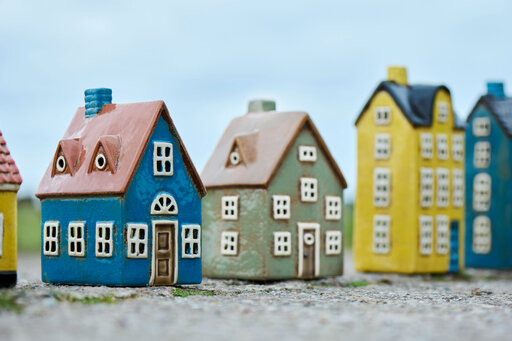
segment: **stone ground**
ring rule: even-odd
[[[512,273],[482,270],[469,270],[458,276],[414,276],[355,273],[349,254],[346,260],[346,274],[342,277],[309,281],[288,281],[260,284],[227,280],[205,280],[202,285],[185,287],[119,288],[64,286],[50,286],[40,282],[39,256],[20,256],[19,265],[19,282],[17,288],[0,291],[0,340],[140,340],[153,338],[174,339],[235,340],[262,340],[273,339],[286,340],[307,339],[388,340],[512,340]]]

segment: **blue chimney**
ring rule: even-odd
[[[488,82],[487,85],[487,93],[490,95],[492,95],[497,98],[505,98],[504,85],[504,83],[502,82]]]
[[[112,90],[108,88],[98,88],[94,89],[88,89],[84,91],[85,97],[85,117],[92,117],[96,115],[102,108],[106,104],[112,104]]]

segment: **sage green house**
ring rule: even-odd
[[[343,271],[342,233],[343,229],[342,217],[343,191],[347,185],[339,168],[307,113],[303,112],[276,112],[274,102],[258,100],[249,103],[249,112],[232,120],[203,170],[202,179],[209,193],[203,200],[203,272],[207,277],[261,280],[272,280],[294,278],[308,278],[341,275]]]

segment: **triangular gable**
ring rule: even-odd
[[[57,158],[61,155],[63,155],[66,161],[67,173],[66,170],[63,174],[70,173],[68,174],[74,175],[77,168],[80,157],[81,147],[80,141],[77,137],[73,139],[62,139],[59,143],[56,151],[51,165],[52,169],[52,177],[56,175],[56,166]]]
[[[116,172],[118,164],[120,154],[121,150],[121,137],[118,135],[102,135],[99,139],[93,154],[89,168],[88,173],[92,172],[95,167],[95,161],[98,154],[101,150],[104,153],[107,163],[105,167],[105,171],[109,171],[113,174]]]
[[[504,103],[508,108],[507,112],[503,113],[498,113],[495,109],[491,102],[494,101],[498,101],[491,95],[485,95],[481,96],[471,111],[466,120],[467,124],[470,121],[478,108],[478,107],[483,106],[487,111],[497,122],[500,127],[504,133],[508,138],[512,138],[512,99],[508,98],[498,100]]]

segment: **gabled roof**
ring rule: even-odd
[[[8,187],[12,187],[12,189],[17,189],[21,185],[22,181],[19,171],[11,155],[1,131],[0,132],[0,189]]]
[[[50,196],[106,194],[121,194],[125,193],[137,167],[159,117],[162,116],[170,126],[170,131],[178,140],[187,170],[201,197],[205,195],[206,191],[194,166],[169,115],[168,111],[163,101],[122,104],[105,104],[97,115],[90,117],[85,117],[85,107],[78,108],[68,128],[59,144],[58,148],[62,148],[65,155],[77,155],[76,165],[69,164],[74,160],[66,160],[71,167],[75,166],[74,174],[60,174],[52,176],[54,161],[48,166],[35,195],[40,198]],[[108,161],[114,163],[117,158],[117,168],[115,173],[109,172],[89,172],[89,166],[93,160],[98,144],[101,144],[106,152]]]
[[[508,97],[500,98],[495,96],[491,94],[486,94],[488,95],[481,96],[468,117],[466,122],[469,122],[471,118],[479,106],[483,106],[486,107],[490,114],[494,116],[496,120],[501,127],[509,138],[512,137],[512,98]]]
[[[364,112],[368,109],[374,96],[381,91],[387,91],[400,108],[407,119],[414,127],[427,126],[431,126],[433,121],[433,108],[436,94],[440,89],[450,93],[449,89],[443,85],[400,85],[392,81],[382,81],[375,90],[361,111],[355,123],[357,125]],[[454,113],[454,129],[464,129],[464,125]]]
[[[287,152],[302,129],[306,126],[310,128],[320,147],[325,154],[342,187],[346,188],[347,184],[337,164],[307,113],[303,112],[258,112],[245,114],[232,120],[217,145],[201,174],[206,187],[243,186],[267,187],[279,167]],[[241,150],[243,163],[235,167],[226,167],[226,161],[235,142]]]

